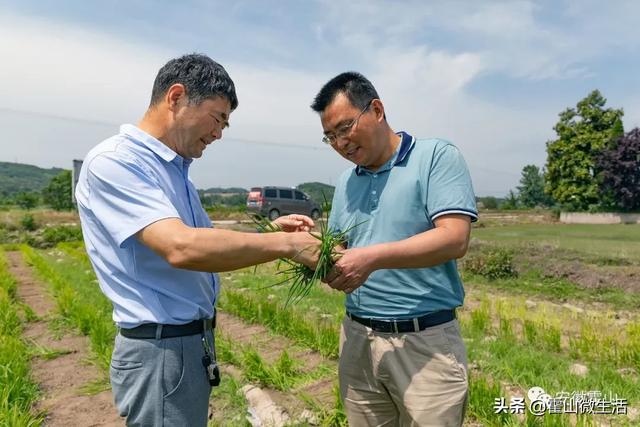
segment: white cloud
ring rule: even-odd
[[[231,117],[232,126],[193,168],[198,186],[246,186],[265,184],[293,185],[312,180],[331,182],[348,164],[318,141],[322,131],[317,117],[308,107],[320,86],[334,74],[354,68],[372,79],[384,100],[391,125],[423,137],[436,136],[449,139],[461,147],[470,165],[478,194],[503,194],[517,184],[521,168],[527,163],[544,164],[544,142],[553,137],[552,127],[561,108],[574,102],[552,97],[540,105],[484,99],[470,90],[483,76],[507,76],[525,84],[531,80],[592,78],[589,60],[624,43],[627,36],[636,47],[638,36],[617,28],[607,33],[616,24],[604,24],[581,7],[552,6],[559,17],[554,23],[539,17],[552,12],[533,2],[392,2],[356,1],[347,3],[327,1],[321,9],[325,12],[309,22],[309,31],[318,44],[306,46],[299,39],[286,43],[288,28],[261,29],[246,22],[227,23],[228,40],[249,35],[261,49],[258,57],[299,58],[300,65],[262,65],[245,51],[246,60],[222,61],[236,83],[241,106]],[[116,33],[102,33],[92,28],[0,12],[0,54],[4,59],[0,77],[11,84],[0,88],[0,115],[6,138],[22,142],[3,151],[6,158],[48,166],[67,166],[70,157],[82,157],[89,147],[117,129],[104,125],[4,114],[1,109],[23,110],[111,123],[136,121],[145,110],[156,71],[167,59],[180,53],[157,44],[136,43]],[[626,118],[640,117],[638,104],[625,104]],[[601,15],[630,21],[609,8]],[[203,36],[196,28],[183,39],[193,41]],[[241,140],[265,141],[284,145],[256,145]],[[568,16],[577,17],[581,24],[561,20]],[[592,35],[589,25],[599,30]]]
[[[42,19],[3,14],[0,18],[0,56],[5,59],[0,70],[0,76],[4,82],[15,82],[10,85],[3,85],[0,106],[18,110],[42,112],[58,115],[76,117],[99,121],[112,120],[120,121],[127,117],[139,116],[148,102],[152,81],[147,77],[153,75],[169,54],[161,48],[151,49],[147,46],[135,45],[79,27],[70,26]]]

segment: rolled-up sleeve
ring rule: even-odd
[[[147,226],[162,219],[175,217],[179,219],[179,214],[165,194],[153,174],[144,168],[133,159],[116,152],[101,154],[92,159],[87,171],[87,181],[89,192],[88,198],[91,209],[96,217],[114,239],[120,247],[124,247],[128,239]]]
[[[426,205],[429,216],[432,221],[441,216],[449,214],[462,214],[470,216],[473,222],[478,219],[475,197],[469,172],[466,164],[459,150],[454,145],[447,143],[436,148],[428,179],[428,189]]]

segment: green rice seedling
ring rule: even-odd
[[[51,360],[64,355],[71,353],[71,350],[61,350],[51,349],[43,346],[31,339],[28,339],[27,342],[30,348],[30,354],[41,358],[47,360]]]
[[[511,321],[507,318],[504,317],[500,317],[499,322],[499,335],[501,339],[508,340],[514,340],[515,338]]]
[[[523,425],[526,427],[575,427],[568,416],[559,414],[547,414],[540,416],[533,415],[529,410],[525,411],[526,417]],[[576,424],[576,427],[583,427],[592,426],[592,423],[587,424],[583,421]]]
[[[282,304],[265,298],[261,294],[256,295],[252,293],[233,291],[227,288],[222,294],[219,304],[221,309],[240,317],[249,322],[262,324],[274,332],[289,337],[302,345],[317,351],[326,357],[336,358],[338,354],[338,321],[333,319],[322,319],[300,310],[283,309]]]
[[[534,321],[527,319],[525,319],[523,323],[523,330],[524,340],[529,344],[535,344],[539,339],[538,327]]]
[[[317,419],[318,425],[322,427],[347,427],[348,423],[340,393],[339,385],[335,384],[332,389],[334,400],[334,406],[329,408],[323,407],[312,397],[304,393],[300,395],[301,400],[313,411]]]
[[[626,341],[620,353],[620,358],[623,363],[629,363],[638,371],[640,371],[640,322],[632,322],[627,325],[626,330]]]
[[[488,306],[483,303],[480,307],[472,311],[471,312],[471,327],[475,332],[484,334],[488,331],[490,326],[491,320]]]
[[[541,325],[541,335],[542,341],[545,347],[551,351],[560,352],[561,350],[561,332],[559,328],[553,325]]]
[[[269,366],[261,357],[256,350],[249,348],[243,352],[243,372],[247,380],[259,383],[263,385],[272,387],[278,390],[285,391],[290,390],[296,382],[296,377],[299,373],[295,363],[286,350],[283,351],[278,359],[273,365]]]
[[[91,381],[85,384],[80,388],[80,392],[85,395],[92,396],[111,389],[111,385],[108,377],[103,376],[93,381]]]
[[[311,234],[320,241],[318,264],[314,270],[303,264],[287,259],[282,259],[279,261],[287,267],[282,270],[278,271],[277,275],[282,275],[286,278],[268,287],[272,287],[287,284],[289,285],[289,293],[285,303],[285,308],[291,304],[295,304],[305,298],[316,283],[329,274],[340,254],[335,248],[344,245],[349,231],[362,224],[356,224],[341,232],[334,231],[328,227],[328,217],[326,221],[320,222],[320,232]],[[279,231],[279,228],[264,218],[253,218],[260,232],[268,232]]]
[[[0,426],[37,426],[41,425],[43,418],[42,414],[32,413],[32,406],[38,397],[38,388],[31,378],[29,369],[30,355],[28,346],[21,337],[22,329],[22,324],[17,311],[18,306],[15,299],[17,284],[15,279],[9,272],[4,253],[0,248]]]
[[[87,274],[87,265],[78,264],[77,260],[64,256],[56,259],[52,255],[48,255],[23,245],[21,249],[26,261],[33,266],[37,274],[46,282],[50,284],[60,315],[64,318],[64,323],[78,329],[83,334],[89,337],[94,357],[93,361],[101,368],[103,372],[108,372],[116,329],[111,319],[112,307],[110,303],[99,289],[93,274]]]
[[[82,241],[75,241],[71,242],[61,242],[56,245],[56,249],[60,250],[67,255],[77,260],[85,263],[90,266],[90,262],[83,243]]]
[[[496,400],[506,396],[497,382],[491,382],[485,377],[481,375],[472,375],[469,380],[469,398],[468,407],[469,415],[477,421],[481,422],[483,426],[503,426],[514,425],[515,420],[515,416],[507,412],[502,412],[496,413],[494,406]]]
[[[208,427],[245,426],[252,426],[245,418],[248,410],[248,405],[245,397],[242,391],[242,384],[232,376],[225,372],[225,368],[223,366],[220,386],[212,388],[212,396],[214,403],[213,419],[209,420]]]
[[[304,371],[301,363],[290,356],[288,350],[283,350],[276,361],[272,363],[265,361],[255,347],[250,344],[242,344],[235,342],[219,332],[216,336],[216,354],[218,362],[232,364],[241,370],[244,378],[248,381],[286,392],[309,383],[329,376],[334,377],[336,373],[335,366],[325,363],[320,364],[309,371]]]

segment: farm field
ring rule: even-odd
[[[460,262],[467,292],[465,305],[458,313],[469,355],[471,390],[466,426],[640,426],[640,285],[640,226],[574,226],[544,223],[492,223],[474,229],[470,253]],[[276,262],[221,275],[223,285],[220,299],[216,346],[223,373],[222,385],[212,392],[210,426],[249,426],[251,419],[270,417],[281,425],[346,426],[336,387],[339,326],[344,313],[342,295],[320,284],[301,302],[285,309],[287,286],[267,287],[279,281]],[[83,383],[70,387],[72,394],[93,399],[109,396],[108,371],[115,329],[109,304],[100,292],[81,243],[66,242],[42,250],[24,245],[6,245],[0,254],[0,361],[16,368],[0,371],[0,425],[54,425],[56,406],[51,403],[51,390],[42,387],[39,366],[46,362],[49,369],[58,369],[69,355],[69,337],[81,337],[85,352],[79,364],[94,374],[82,376]],[[496,402],[527,396],[528,390],[536,385],[550,394],[599,392],[618,401],[604,409],[611,413],[616,408],[622,414],[544,414],[496,412]],[[20,289],[28,283],[40,288],[31,290],[52,304],[47,314],[37,314]],[[102,425],[118,425],[114,407],[91,405],[92,417],[104,416]],[[28,332],[36,325],[51,333],[50,339],[41,345]]]

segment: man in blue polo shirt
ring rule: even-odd
[[[206,426],[211,386],[219,382],[213,342],[214,308],[219,288],[218,272],[236,269],[283,257],[295,259],[313,268],[317,260],[317,239],[306,232],[314,225],[311,219],[300,215],[292,215],[275,221],[283,232],[262,234],[213,229],[189,176],[192,159],[201,157],[206,147],[221,137],[238,102],[233,82],[223,67],[204,55],[190,54],[170,61],[160,69],[153,85],[150,106],[137,126],[123,125],[119,134],[104,141],[91,150],[83,163],[76,194],[86,248],[103,291],[113,304],[113,318],[119,328],[113,352],[110,375],[116,406],[129,426]]]
[[[325,279],[332,288],[346,292],[347,315],[342,324],[339,369],[340,388],[350,426],[460,426],[463,420],[468,390],[466,352],[454,310],[463,304],[464,290],[454,261],[464,255],[468,245],[471,222],[477,219],[475,199],[467,167],[458,149],[449,142],[438,139],[417,139],[405,132],[394,132],[386,121],[385,109],[373,85],[361,74],[348,71],[327,82],[313,101],[312,109],[319,113],[324,133],[323,141],[356,166],[342,174],[336,186],[329,223],[331,229],[347,232],[346,248],[332,271]]]

